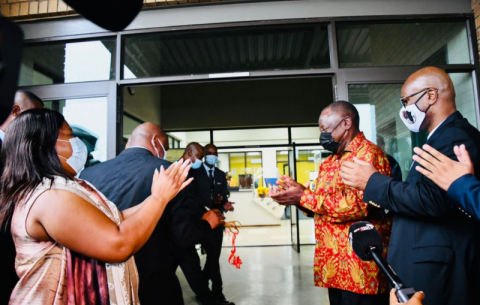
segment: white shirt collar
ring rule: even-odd
[[[444,123],[446,119],[444,120],[433,129],[432,132],[431,131],[427,137],[427,140],[431,137],[436,130]]]
[[[0,138],[3,143],[5,136],[5,132],[4,131],[0,129]]]

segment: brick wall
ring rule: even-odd
[[[477,37],[477,43],[479,43],[479,52],[478,54],[480,58],[480,0],[471,0],[472,5],[472,9],[474,13],[475,21],[475,25]]]
[[[76,15],[76,12],[64,2],[60,0],[0,0],[0,11],[3,16],[8,17],[15,20],[36,19],[56,16],[69,15]],[[144,7],[171,5],[187,4],[192,3],[207,2],[226,1],[224,0],[144,0]]]

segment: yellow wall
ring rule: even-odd
[[[239,186],[239,175],[244,174],[252,174],[253,179],[258,178],[259,180],[259,186],[263,186],[263,178],[262,171],[263,167],[262,164],[253,164],[249,161],[253,158],[257,159],[262,157],[260,156],[247,156],[247,164],[245,164],[245,155],[241,156],[234,156],[230,155],[230,172],[232,176],[230,183],[230,186],[235,187]],[[235,170],[235,175],[234,173]]]
[[[300,183],[305,185],[306,182],[309,181],[310,176],[310,172],[316,171],[315,167],[314,162],[297,162],[297,178],[296,180]]]

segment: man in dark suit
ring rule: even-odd
[[[215,305],[220,303],[215,297],[209,287],[209,280],[202,271],[200,259],[196,248],[193,244],[187,247],[177,249],[177,258],[180,266],[187,280],[189,285],[194,292],[197,300],[201,302],[202,305]],[[189,176],[191,178],[191,172],[203,166],[203,161],[204,149],[198,142],[192,142],[187,145],[182,158],[184,161],[191,160],[191,170]],[[205,213],[206,209],[195,202],[192,212],[193,212],[192,217],[198,219]]]
[[[229,192],[227,187],[226,174],[215,166],[218,161],[218,152],[216,146],[212,144],[207,144],[204,149],[204,155],[205,161],[201,167],[191,171],[191,175],[194,179],[193,184],[195,188],[195,196],[200,205],[200,209],[209,210],[217,209],[223,213],[233,210],[233,203],[228,201]],[[223,304],[228,305],[234,305],[234,303],[227,300],[223,293],[223,285],[219,261],[223,239],[224,226],[219,226],[213,232],[212,236],[208,239],[202,241],[202,246],[206,251],[207,259],[203,270],[205,274],[212,282],[212,291],[217,299]]]
[[[196,243],[212,234],[212,230],[223,223],[223,216],[218,211],[207,212],[200,218],[192,219],[191,207],[195,204],[192,189],[188,186],[170,202],[152,235],[145,245],[134,255],[140,278],[139,297],[142,304],[184,305],[180,283],[175,273],[178,265],[175,255],[175,249],[189,246]],[[150,187],[153,177],[154,170],[163,167],[167,168],[171,163],[165,160],[168,148],[168,139],[161,127],[152,123],[144,123],[136,128],[132,133],[129,147],[113,159],[88,168],[81,172],[80,178],[90,182],[122,211],[140,203],[152,193]]]
[[[424,305],[463,305],[480,304],[480,294],[478,288],[480,284],[480,224],[455,205],[445,192],[416,169],[418,163],[414,163],[405,182],[399,182],[375,172],[369,165],[357,161],[343,164],[341,174],[344,183],[360,189],[364,189],[364,201],[394,212],[395,214],[388,257],[388,261],[406,285],[416,290],[425,292]],[[430,132],[426,143],[451,159],[455,158],[454,147],[463,143],[471,155],[478,178],[480,171],[480,132],[474,127],[456,110],[455,99],[455,90],[449,76],[439,68],[427,67],[416,72],[407,79],[402,89],[402,106],[400,115],[406,126],[414,132],[425,129]]]
[[[452,160],[428,145],[424,145],[423,150],[417,147],[414,150],[416,154],[413,159],[422,166],[416,166],[416,169],[430,179],[441,188],[446,191],[448,196],[457,203],[459,207],[478,221],[480,220],[480,181],[474,175],[474,166],[468,152],[463,144],[453,148],[458,161]]]
[[[15,255],[16,257],[15,247],[10,232],[0,232],[0,237],[1,261],[0,271],[1,270],[2,285],[0,285],[0,304],[7,304],[11,293],[18,280],[15,270]],[[4,137],[8,127],[13,120],[23,111],[35,108],[43,108],[44,106],[43,102],[39,97],[28,91],[18,90],[15,95],[14,104],[10,113],[5,122],[0,125],[0,153],[1,153]],[[1,157],[0,160],[0,178],[3,171],[3,162]]]

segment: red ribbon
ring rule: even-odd
[[[239,270],[242,263],[242,262],[239,256],[234,254],[236,254],[236,248],[235,244],[236,238],[239,232],[238,227],[240,226],[239,222],[237,226],[236,222],[227,222],[225,225],[228,230],[225,231],[226,234],[232,234],[232,246],[233,248],[229,257],[228,260],[229,263],[234,266]]]

